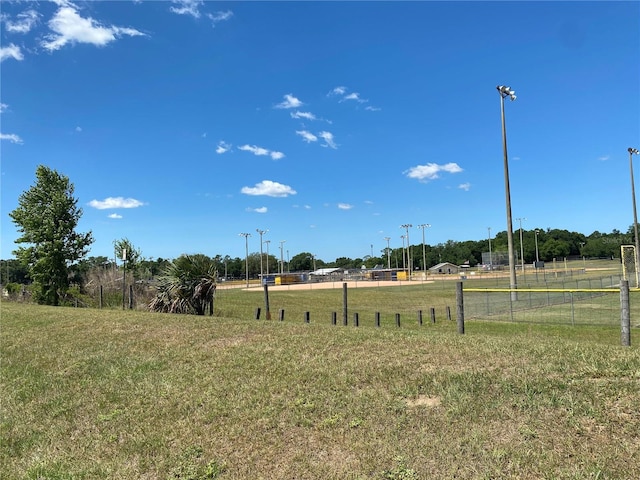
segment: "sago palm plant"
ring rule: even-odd
[[[163,275],[159,279],[156,296],[149,305],[152,311],[160,312],[204,315],[208,307],[209,314],[213,316],[214,301],[217,273],[213,260],[205,255],[199,254],[195,255],[183,255],[174,260],[165,270]]]

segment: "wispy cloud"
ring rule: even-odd
[[[264,180],[253,187],[243,187],[240,192],[247,195],[258,196],[285,197],[298,193],[289,186],[269,180]]]
[[[8,105],[4,103],[0,103],[0,113],[3,113],[7,111],[8,107]]]
[[[356,101],[360,103],[365,103],[369,101],[361,98],[360,99],[360,94],[356,92],[352,93],[344,96],[341,100],[341,102],[344,101]]]
[[[243,145],[237,148],[240,150],[250,152],[257,156],[270,156],[274,160],[278,160],[285,157],[284,153],[277,151],[273,151],[260,147],[253,145]]]
[[[333,149],[337,149],[337,146],[334,140],[334,137],[332,133],[327,131],[322,131],[317,135],[321,138],[326,142],[321,146],[328,147],[329,147]]]
[[[46,40],[42,41],[41,44],[46,50],[53,51],[57,50],[68,44],[84,43],[99,46],[103,46],[115,40],[119,37],[124,35],[131,36],[145,36],[145,34],[133,28],[113,26],[104,26],[99,23],[90,17],[84,18],[79,15],[77,8],[73,3],[65,1],[59,1],[60,8],[48,23],[49,28],[54,32],[45,36]]]
[[[82,132],[82,128],[80,126],[76,126],[75,129],[75,131],[79,133]]]
[[[206,16],[211,20],[214,27],[220,22],[229,20],[233,15],[232,11],[229,10],[224,12],[221,11],[213,13],[207,13]]]
[[[404,172],[407,176],[407,177],[417,179],[421,181],[426,181],[439,178],[439,174],[442,172],[451,173],[458,173],[464,171],[457,163],[449,163],[442,165],[434,163],[428,163],[425,165],[418,165],[409,169]]]
[[[380,111],[381,109],[382,108],[371,106],[367,106],[366,105],[365,110],[370,111]]]
[[[282,109],[298,108],[304,104],[302,102],[291,94],[287,94],[283,96],[285,100],[275,106],[275,108]]]
[[[463,190],[465,191],[469,191],[471,187],[471,184],[468,182],[467,182],[459,185],[458,188]]]
[[[342,86],[338,86],[331,90],[327,95],[328,96],[334,96],[339,95],[337,96],[342,96],[346,93],[347,89],[346,87]]]
[[[610,155],[603,155],[598,158],[599,161],[608,161],[610,159]]]
[[[5,25],[5,32],[14,33],[26,34],[37,24],[39,15],[35,10],[30,9],[18,14],[15,20],[11,20],[8,15],[4,14],[0,15],[0,18]]]
[[[305,130],[300,130],[302,131],[296,131],[296,134],[301,136],[303,140],[307,142],[308,143],[312,142],[316,142],[319,138],[310,132]]]
[[[317,119],[315,115],[313,113],[309,112],[305,112],[295,111],[290,114],[292,118],[297,119],[303,118],[309,120],[315,120]]]
[[[353,208],[353,205],[345,203],[340,203],[336,206],[338,206],[338,209],[345,210],[349,210]]]
[[[217,146],[216,149],[216,153],[221,154],[223,154],[227,152],[231,149],[232,145],[227,143],[223,141],[219,141]]]
[[[122,215],[116,213],[112,213],[108,215],[108,218],[115,219],[119,219],[123,218]]]
[[[200,18],[201,14],[199,10],[202,5],[204,4],[204,0],[172,0],[172,4],[177,5],[170,7],[170,11],[177,14],[182,15],[190,15],[196,18]]]
[[[268,212],[268,208],[264,206],[263,207],[253,208],[249,207],[245,209],[247,210],[245,211],[252,212],[263,214]]]
[[[0,47],[0,62],[10,58],[20,61],[24,59],[24,56],[21,51],[20,47],[12,43],[5,47]]]
[[[135,208],[140,207],[145,205],[145,203],[133,198],[115,197],[108,197],[103,200],[93,200],[89,202],[89,206],[100,210],[109,209],[124,209]]]
[[[14,134],[6,134],[0,133],[0,140],[6,140],[16,144],[23,144],[23,141],[18,135]]]

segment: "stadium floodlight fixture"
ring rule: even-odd
[[[513,101],[517,98],[515,94],[515,91],[513,90],[508,86],[497,86],[497,88],[503,98],[507,97],[508,96],[510,97],[511,101]]]
[[[504,101],[504,98],[509,96],[513,102],[516,97],[515,92],[510,87],[498,85],[497,89],[500,95],[501,109],[502,138],[503,150],[504,179],[505,183],[506,212],[507,222],[507,236],[508,246],[511,301],[517,301],[517,280],[515,268],[513,233],[512,216],[510,188],[508,162],[507,143]]]
[[[407,250],[407,259],[408,279],[411,280],[412,268],[411,249],[409,241],[409,228],[411,228],[414,226],[411,224],[404,224],[399,227],[401,228],[405,228],[406,232]]]
[[[268,229],[264,230],[256,229],[256,231],[260,236],[260,281],[262,284],[263,280],[263,235],[267,233]]]
[[[239,236],[241,236],[245,238],[245,268],[246,286],[248,289],[249,285],[249,281],[248,264],[248,238],[252,235],[249,233],[240,233]]]
[[[629,155],[629,159],[631,183],[633,207],[634,223],[634,232],[635,240],[634,244],[635,248],[635,259],[636,281],[636,287],[640,287],[640,271],[640,241],[638,233],[638,225],[635,192],[635,186],[633,170],[633,162],[632,160],[633,154],[640,154],[639,150],[635,148],[629,147],[628,149]]]

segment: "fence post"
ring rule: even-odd
[[[305,323],[310,323],[310,312],[308,311],[306,311],[304,315],[305,319]]]
[[[333,327],[334,326],[337,324],[337,312],[332,312],[331,319]]]
[[[380,312],[375,312],[375,323],[376,327],[380,327]]]
[[[630,335],[630,313],[629,290],[629,284],[628,280],[622,280],[620,283],[620,292],[621,314],[621,342],[622,346],[630,346],[631,342]]]
[[[343,325],[347,327],[348,321],[348,316],[347,318],[348,313],[347,300],[347,284],[345,281],[343,284]]]
[[[400,327],[400,313],[396,313],[395,316],[396,322],[396,326],[399,327]]]
[[[418,310],[417,316],[418,320],[418,325],[421,326],[422,326],[423,322],[423,319],[422,310]]]
[[[264,287],[264,294],[265,308],[266,320],[271,320],[270,307],[269,302],[268,287],[268,286],[265,282]]]
[[[260,319],[260,315],[261,309],[262,308],[258,307],[255,310],[255,319],[258,320]]]
[[[129,285],[129,309],[133,309],[133,299],[134,301],[133,294],[133,285]]]
[[[430,308],[431,322],[435,324],[436,323],[436,319],[435,308],[433,307]]]
[[[465,334],[464,327],[464,317],[463,294],[463,282],[457,282],[456,287],[456,306],[457,322],[458,334]]]
[[[451,321],[451,310],[449,305],[447,305],[446,308],[446,316],[448,321]]]
[[[354,326],[357,327],[359,326],[359,315],[356,311],[356,313],[354,313]]]
[[[103,307],[103,287],[101,284],[99,287],[99,308],[102,309]]]
[[[284,318],[285,310],[281,308],[280,310],[279,308],[279,321],[284,321]]]

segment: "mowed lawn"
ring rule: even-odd
[[[619,328],[554,326],[467,321],[465,336],[457,333],[455,321],[397,327],[393,325],[332,326],[328,320],[307,324],[297,319],[258,321],[249,316],[199,317],[112,310],[56,308],[5,302],[1,303],[1,379],[0,479],[477,479],[631,479],[640,478],[640,370],[639,329],[632,329],[632,348],[621,347]]]

